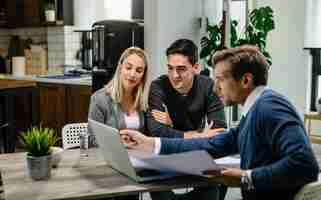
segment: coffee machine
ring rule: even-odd
[[[144,49],[144,28],[143,24],[136,21],[130,20],[104,20],[96,22],[92,25],[92,39],[93,43],[92,48],[92,53],[93,79],[92,88],[93,92],[102,87],[111,80],[116,69],[118,61],[123,51],[129,47],[134,46]]]

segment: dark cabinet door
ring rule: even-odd
[[[20,27],[23,26],[24,22],[24,1],[22,0],[6,0],[7,11],[7,15],[8,27],[12,28],[16,27]]]
[[[6,14],[7,14],[8,27],[12,28],[21,27],[25,27],[40,26],[43,17],[42,16],[43,14],[41,0],[6,0],[6,6],[7,10]]]
[[[0,27],[7,27],[8,23],[7,18],[7,10],[6,1],[2,0],[0,2]]]
[[[61,135],[61,130],[64,125],[65,125],[66,121],[66,91],[65,86],[56,84],[45,84],[43,83],[39,85],[40,101],[40,120],[43,126],[53,128]]]
[[[70,123],[74,123],[87,122],[89,105],[90,101],[91,91],[91,87],[87,86],[81,86],[77,85],[79,86],[68,86],[67,91],[67,122]]]
[[[39,0],[24,0],[24,26],[37,26],[41,25],[41,20],[42,14],[40,2]]]

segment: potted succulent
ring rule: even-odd
[[[55,12],[56,14],[55,0],[45,0],[45,5],[44,3],[45,9],[45,18],[47,22],[54,22],[56,19]]]
[[[32,179],[37,180],[41,180],[50,178],[51,168],[51,163],[52,155],[51,157],[52,146],[59,140],[55,134],[54,130],[49,128],[43,128],[40,124],[40,127],[33,127],[22,133],[21,137],[19,138],[21,143],[24,147],[27,152],[27,167],[28,173]]]
[[[321,114],[321,96],[317,101],[316,108],[318,113]]]

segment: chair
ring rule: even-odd
[[[321,138],[320,133],[316,133],[316,131],[313,131],[311,125],[312,125],[312,121],[321,121],[321,115],[319,113],[315,112],[304,113],[304,124],[307,130],[307,133],[309,137],[311,143],[320,144],[321,144]]]
[[[63,149],[68,149],[81,146],[80,145],[80,141],[79,137],[80,133],[86,133],[87,131],[87,123],[70,123],[72,124],[68,124],[63,127],[62,132]]]
[[[318,181],[307,184],[302,188],[301,188],[299,192],[295,195],[294,200],[320,200],[321,198],[321,177],[319,174],[319,179]]]

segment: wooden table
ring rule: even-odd
[[[15,118],[14,114],[15,108],[14,106],[15,98],[25,94],[29,96],[31,100],[30,109],[32,112],[31,116],[30,116],[32,124],[31,125],[39,125],[39,94],[36,82],[34,81],[20,80],[16,80],[0,79],[0,112],[0,154],[1,152],[1,146],[3,146],[3,151],[6,153],[15,151],[16,129],[15,122]]]
[[[18,200],[22,199],[31,200],[68,200],[95,199],[133,194],[152,191],[161,191],[180,188],[199,186],[207,186],[210,184],[207,179],[191,176],[187,176],[160,181],[141,184],[137,183],[126,177],[120,174],[106,165],[102,157],[96,149],[89,149],[89,158],[79,158],[79,149],[67,150],[63,152],[63,156],[58,168],[52,170],[51,178],[46,181],[33,181],[28,177],[26,167],[26,157],[25,153],[0,154],[0,167],[4,184],[5,200]]]
[[[313,121],[320,121],[321,123],[321,115],[317,112],[309,112],[304,114],[304,123],[306,127],[307,125],[307,132],[309,136],[311,143],[321,144],[321,133],[317,134],[312,132],[311,123]]]

